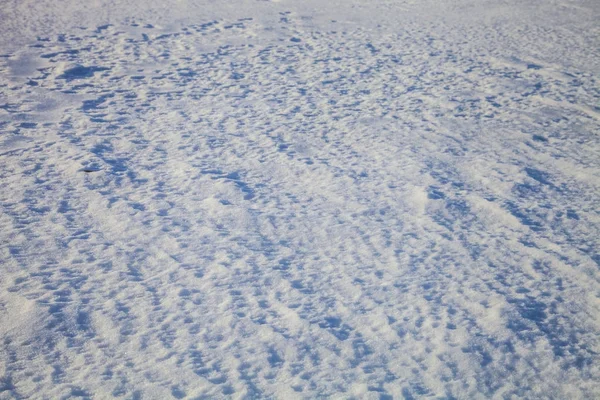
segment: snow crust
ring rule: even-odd
[[[335,398],[377,399],[526,398],[587,399],[600,398],[600,84],[600,7],[596,1],[341,1],[324,4],[314,1],[97,1],[5,1],[0,18],[0,399]]]

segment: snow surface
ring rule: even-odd
[[[147,399],[188,398],[354,398],[358,399],[435,398],[600,398],[600,24],[600,2],[579,0],[336,1],[161,1],[5,0],[0,15],[0,399],[110,398]]]

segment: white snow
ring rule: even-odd
[[[587,399],[600,397],[600,82],[600,7],[596,1],[479,0],[338,2],[296,1],[151,1],[15,0],[4,2],[0,18],[0,399],[116,398],[141,399],[192,398],[363,398],[532,398]]]

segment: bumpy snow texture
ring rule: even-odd
[[[154,1],[12,0],[1,5],[0,31],[0,399],[122,398],[127,399],[207,398],[274,399],[529,398],[600,399],[600,24],[600,2],[581,0],[337,1]]]

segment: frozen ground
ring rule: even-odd
[[[596,1],[343,1],[320,5],[315,1],[146,2],[5,0],[0,13],[0,399],[108,398],[147,399],[188,398],[355,398],[359,399],[468,398],[532,398],[585,399],[600,398],[600,82],[600,4]]]

